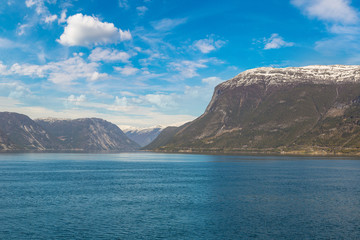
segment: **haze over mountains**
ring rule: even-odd
[[[318,65],[316,66],[281,68],[259,68],[246,71],[227,81],[220,84],[215,88],[213,96],[203,115],[198,118],[179,127],[157,128],[125,131],[126,135],[115,125],[103,120],[94,118],[70,120],[44,119],[34,121],[24,115],[12,113],[0,113],[0,151],[71,151],[94,152],[110,152],[133,151],[142,147],[147,150],[170,152],[188,152],[298,154],[322,155],[333,154],[360,155],[360,66],[348,66],[340,65],[326,66]]]
[[[146,149],[171,152],[223,152],[254,153],[321,154],[360,154],[360,66],[349,66],[335,65],[333,66],[312,66],[297,68],[285,68],[281,69],[269,68],[261,68],[249,70],[242,73],[230,80],[218,85],[215,89],[213,97],[205,111],[199,118],[178,128],[165,129]]]
[[[161,132],[165,127],[157,126],[156,127],[141,129],[124,129],[123,131],[126,135],[129,138],[140,145],[142,147],[143,147],[151,143]]]

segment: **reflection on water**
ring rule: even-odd
[[[360,161],[347,159],[225,156],[136,153],[132,154],[34,154],[0,155],[0,239],[57,239],[61,238],[74,239],[142,239],[146,238],[183,239],[244,239],[248,238],[297,239],[331,238],[340,239],[357,239],[360,234]]]

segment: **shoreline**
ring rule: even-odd
[[[171,154],[183,154],[206,155],[212,155],[217,156],[221,155],[228,156],[278,156],[301,157],[335,157],[333,158],[342,157],[347,157],[356,158],[360,159],[360,151],[354,153],[350,153],[336,152],[335,154],[332,152],[321,152],[317,151],[311,152],[299,151],[284,151],[280,152],[276,151],[231,151],[227,150],[223,151],[209,151],[201,150],[179,149],[178,151],[172,150],[161,150],[157,149],[155,150],[146,150],[124,151],[75,151],[77,150],[69,151],[63,151],[47,150],[43,151],[27,150],[5,151],[0,151],[0,156],[4,154],[46,154],[50,153],[55,154],[110,154],[135,153],[148,153]]]

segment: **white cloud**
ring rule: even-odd
[[[20,36],[24,35],[26,30],[26,28],[28,28],[32,26],[29,24],[19,24],[17,30],[17,34]]]
[[[86,95],[82,94],[80,96],[76,97],[75,95],[71,95],[67,98],[66,102],[67,104],[71,103],[69,104],[79,105],[84,102],[86,101]]]
[[[114,104],[120,106],[127,106],[128,104],[127,98],[125,97],[120,98],[117,96],[116,95]]]
[[[336,57],[337,61],[342,57],[347,56],[343,61],[349,64],[355,64],[360,51],[359,45],[360,35],[360,29],[359,24],[360,16],[358,10],[351,6],[351,0],[292,0],[291,3],[300,9],[304,14],[310,18],[315,18],[324,22],[328,32],[334,35],[332,37],[320,40],[315,43],[315,49],[324,55]]]
[[[128,96],[132,97],[137,96],[136,94],[128,91],[121,91],[121,93],[120,91],[121,95]]]
[[[129,5],[128,0],[119,0],[119,6],[120,8],[129,9],[130,6]]]
[[[7,71],[7,66],[5,65],[0,61],[0,75],[8,75],[9,73],[8,69]]]
[[[67,13],[67,10],[65,10],[67,9],[63,10],[59,19],[58,18],[58,22],[59,24],[67,22],[66,21],[67,14],[66,16]]]
[[[140,99],[146,103],[148,103],[157,106],[161,108],[172,108],[176,106],[177,104],[174,98],[176,97],[175,94],[168,95],[162,94],[148,94],[144,96],[140,96]]]
[[[57,19],[57,16],[50,13],[48,9],[45,5],[44,0],[26,0],[25,3],[28,8],[36,7],[35,8],[35,12],[36,10],[37,15],[41,16],[41,20],[46,23],[49,24],[53,22]],[[49,3],[54,3],[54,1],[46,1]]]
[[[202,79],[202,83],[205,83],[211,86],[215,86],[221,83],[222,82],[224,81],[221,78],[217,77],[207,77],[209,78],[204,78]]]
[[[44,5],[44,1],[42,0],[26,0],[25,3],[28,8],[34,7],[35,5],[36,9],[36,13],[39,14],[39,15],[44,13],[48,11],[46,7]]]
[[[17,63],[16,63],[12,65],[10,69],[10,72],[13,73],[26,76],[37,77],[41,77],[41,78],[45,77],[45,72],[47,69],[47,67],[46,66],[34,65],[27,64],[21,65]]]
[[[127,41],[132,39],[132,36],[129,30],[121,31],[123,30],[119,29],[120,39],[122,41]]]
[[[225,41],[219,40],[214,40],[214,38],[212,37],[207,38],[209,39],[202,39],[194,42],[194,46],[203,53],[208,53],[217,49],[221,48],[225,43]]]
[[[148,10],[149,9],[145,6],[138,6],[136,9],[139,16],[143,16]]]
[[[44,21],[47,23],[51,23],[55,21],[56,19],[57,21],[57,15],[48,15],[50,16],[46,16]]]
[[[6,82],[0,83],[0,91],[3,95],[3,93],[7,94],[8,92],[8,97],[16,99],[21,98],[25,96],[30,96],[32,95],[31,91],[27,86],[20,82],[14,81],[10,82]]]
[[[127,76],[134,75],[140,70],[131,66],[126,66],[124,67],[114,67],[115,70],[120,72],[121,74]]]
[[[349,57],[349,59],[354,59],[354,57],[358,57],[360,52],[359,39],[358,37],[350,35],[339,35],[332,38],[318,41],[315,44],[315,50],[316,50],[328,56],[338,56],[345,55]],[[348,64],[354,64],[354,62],[349,61]]]
[[[264,48],[265,50],[274,49],[278,49],[284,47],[289,47],[294,46],[294,43],[290,42],[288,42],[284,41],[282,37],[275,33],[273,34],[272,34],[270,38],[264,40],[265,44]]]
[[[7,49],[12,48],[25,47],[21,44],[19,44],[8,39],[4,38],[0,38],[0,48],[7,48]]]
[[[94,72],[89,79],[91,81],[95,81],[109,77],[108,74],[104,73]]]
[[[170,67],[175,70],[180,72],[181,75],[185,78],[191,78],[200,75],[197,73],[197,69],[201,68],[205,68],[208,66],[203,63],[209,62],[207,61],[209,60],[203,60],[193,61],[183,60],[185,61],[178,62],[174,62],[170,63]]]
[[[176,27],[177,26],[186,23],[187,19],[185,18],[183,18],[173,19],[166,18],[161,20],[152,22],[151,23],[154,29],[158,30],[159,31],[169,31]]]
[[[350,0],[291,0],[292,4],[302,10],[304,14],[312,18],[316,18],[320,20],[338,23],[347,24],[353,24],[359,22],[359,14],[354,8],[350,6]]]
[[[104,44],[115,43],[121,40],[123,41],[131,39],[131,35],[129,31],[123,31],[115,27],[113,23],[101,22],[98,18],[81,14],[81,13],[74,15],[67,18],[67,25],[64,30],[64,32],[57,41],[62,45],[71,46],[84,46],[99,45]]]
[[[47,78],[50,81],[56,84],[67,85],[71,84],[75,81],[81,79],[85,79],[89,81],[95,81],[99,79],[107,77],[107,75],[103,73],[98,73],[97,69],[99,66],[99,64],[94,62],[88,63],[83,60],[79,55],[73,57],[63,61],[55,62],[51,62],[45,65],[33,65],[27,64],[21,65],[17,63],[14,64],[10,67],[9,74],[16,74],[33,77]]]
[[[360,27],[358,26],[348,26],[338,25],[334,25],[329,28],[330,33],[339,34],[344,35],[342,34],[351,35],[355,35],[360,34]]]
[[[90,60],[93,61],[97,61],[112,62],[117,61],[124,62],[128,62],[129,58],[132,57],[128,53],[120,51],[113,49],[105,49],[98,47],[93,50],[92,51],[89,57]]]

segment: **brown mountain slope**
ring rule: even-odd
[[[327,154],[360,154],[360,74],[360,66],[310,66],[301,68],[286,68],[282,69],[264,68],[250,70],[240,74],[234,78],[217,86],[212,99],[203,115],[185,126],[180,127],[173,137],[164,144],[153,149],[164,151],[229,152],[259,153]]]

